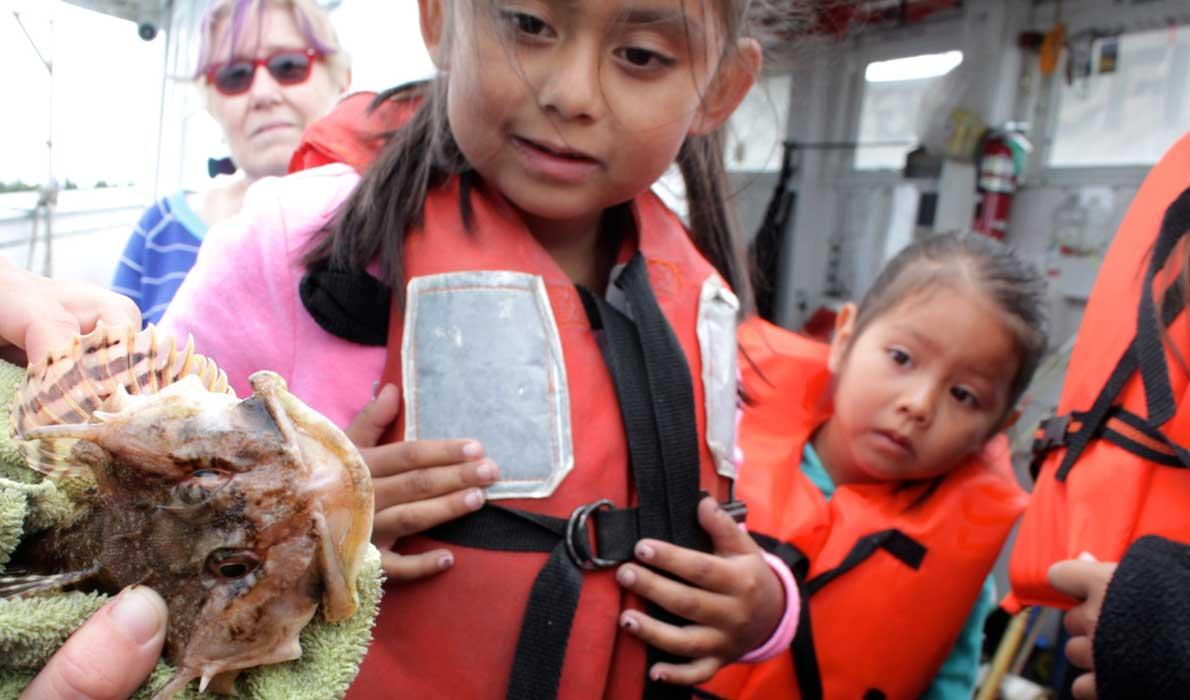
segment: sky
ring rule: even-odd
[[[99,181],[150,185],[155,175],[155,159],[166,60],[164,32],[151,42],[140,40],[133,23],[86,10],[58,0],[0,0],[0,109],[0,182],[41,183],[50,175],[46,143],[53,123],[53,174],[60,182],[69,179],[85,187]],[[332,15],[343,44],[353,56],[353,89],[377,90],[431,73],[432,67],[421,43],[414,0],[343,0]],[[38,54],[38,50],[53,61],[53,91],[50,77]],[[180,132],[167,123],[163,138],[181,139]],[[206,165],[204,159],[184,167],[195,170]],[[37,50],[20,29],[23,22]],[[212,123],[207,133],[218,134]],[[206,150],[218,151],[218,143]]]

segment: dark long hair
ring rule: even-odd
[[[470,225],[469,194],[476,174],[461,153],[450,130],[446,110],[447,77],[441,75],[429,81],[403,86],[380,95],[373,107],[387,100],[417,102],[412,120],[394,132],[353,193],[341,207],[326,236],[316,241],[302,259],[307,268],[326,267],[337,271],[358,272],[378,259],[383,282],[401,290],[405,283],[402,255],[403,241],[410,230],[423,224],[426,195],[455,176],[461,177],[460,205],[465,225]],[[708,135],[687,137],[676,158],[686,189],[691,240],[742,299],[750,299],[747,279],[736,248],[735,226],[728,202],[728,189],[723,160],[723,129]],[[721,0],[726,54],[736,49],[736,39],[746,25],[768,25],[773,21],[766,15],[754,18],[747,15],[749,8],[763,7],[768,14],[776,13],[781,3],[740,0]]]

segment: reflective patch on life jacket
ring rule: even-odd
[[[734,458],[737,421],[739,411],[736,324],[740,305],[737,297],[730,291],[717,274],[710,274],[701,287],[696,329],[700,349],[706,413],[706,440],[719,475],[735,480],[737,476],[737,466]]]
[[[560,337],[545,286],[540,276],[509,271],[466,271],[411,278],[408,284],[402,350],[405,426],[406,440],[473,438],[483,443],[485,455],[499,465],[500,479],[487,490],[487,499],[548,498],[574,466],[568,385]]]

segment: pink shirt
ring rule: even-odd
[[[324,331],[302,307],[297,288],[305,271],[300,261],[308,241],[325,227],[359,181],[359,175],[347,165],[334,164],[280,178],[265,178],[249,188],[241,212],[210,229],[194,266],[161,320],[160,329],[180,339],[193,336],[197,353],[211,357],[225,372],[240,397],[251,394],[248,377],[257,370],[268,369],[278,373],[287,381],[290,391],[343,428],[371,398],[373,382],[380,378],[386,356],[386,348],[364,346],[343,340]]]

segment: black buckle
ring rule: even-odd
[[[1034,439],[1032,449],[1034,457],[1042,457],[1052,450],[1067,445],[1068,431],[1071,420],[1071,414],[1066,414],[1059,416],[1054,416],[1043,421],[1039,427],[1040,436]]]
[[[593,513],[600,509],[610,509],[614,507],[612,501],[606,498],[577,507],[570,516],[566,526],[565,535],[565,543],[567,552],[574,563],[580,568],[588,571],[616,566],[619,562],[598,557],[589,545],[589,540],[587,536],[587,523]]]

